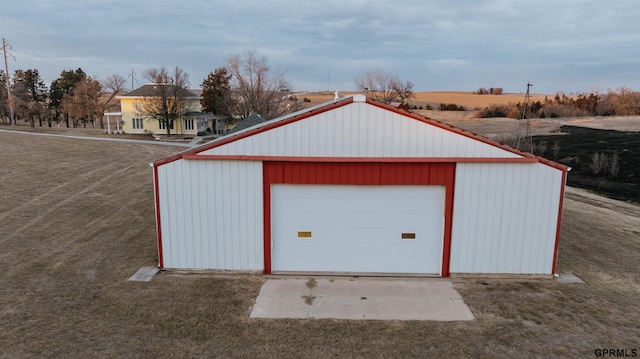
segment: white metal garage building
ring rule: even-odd
[[[453,273],[506,274],[551,274],[555,271],[567,167],[508,147],[488,139],[439,122],[355,95],[266,122],[153,163],[160,268],[237,270],[260,271],[264,273],[301,272],[422,274],[446,277]]]

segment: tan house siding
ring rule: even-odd
[[[157,134],[167,134],[166,129],[161,128],[159,121],[141,114],[144,97],[124,95],[119,97],[121,105],[122,121],[122,128],[125,133],[134,134],[146,134],[150,133]],[[197,135],[198,129],[198,119],[192,118],[180,117],[174,121],[174,125],[170,132],[171,134],[184,135]],[[186,107],[185,113],[201,111],[200,101],[201,97],[193,94],[193,97],[184,99]],[[139,90],[135,90],[130,93],[134,93]]]

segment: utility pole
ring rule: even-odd
[[[4,38],[2,38],[2,48],[4,55],[4,60],[6,77],[7,97],[10,113],[10,121],[12,126],[15,125],[15,118],[12,99],[11,96],[11,91],[9,71],[8,70],[7,55],[11,56],[15,60],[15,56],[7,52],[7,47],[12,48],[10,44],[6,42]]]
[[[528,82],[527,85],[527,90],[525,96],[524,103],[520,119],[526,121],[525,126],[526,124],[526,141],[528,141],[528,151],[533,154],[533,146],[531,132],[531,118],[530,95],[530,89],[533,85]]]
[[[132,85],[131,86],[131,91],[135,90],[134,89],[134,79],[136,79],[135,76],[135,72],[133,68],[132,67],[131,72],[128,76],[129,77],[131,77],[131,81]]]

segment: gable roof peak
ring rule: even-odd
[[[189,90],[188,90],[173,84],[168,84],[148,83],[120,97],[153,97],[158,95],[157,86],[165,86],[175,88],[175,90],[179,95],[180,97],[187,98],[195,98],[200,97]]]

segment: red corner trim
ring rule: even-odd
[[[451,254],[452,232],[453,215],[454,211],[455,181],[456,170],[455,163],[451,174],[447,179],[447,183],[445,189],[445,219],[444,238],[442,259],[441,277],[450,277],[450,260]]]
[[[162,269],[164,266],[163,258],[162,241],[161,221],[160,214],[160,201],[158,179],[158,167],[154,165],[153,170],[154,189],[155,203],[156,224],[157,234],[158,256],[158,267]]]
[[[264,265],[263,274],[272,274],[271,243],[271,191],[270,189],[272,180],[271,178],[272,174],[267,165],[263,163],[263,223],[264,234],[263,237],[263,255]]]
[[[557,223],[556,236],[554,250],[552,268],[551,273],[556,275],[557,265],[557,259],[558,255],[560,238],[562,217],[563,209],[564,196],[566,184],[567,171],[563,171],[561,193],[560,192],[558,215]]]

